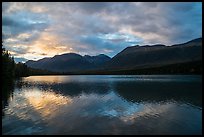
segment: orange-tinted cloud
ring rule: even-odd
[[[54,3],[37,3],[39,2],[27,3],[3,2],[2,9],[2,28],[3,38],[5,42],[5,47],[12,52],[14,52],[15,56],[22,57],[28,59],[38,59],[68,52],[75,52],[81,54],[87,54],[94,55],[102,53],[113,56],[126,47],[132,45],[155,44],[160,43],[168,45],[185,42],[195,38],[202,37],[202,2],[170,3],[166,3],[160,2],[156,3],[147,2],[149,3],[135,3],[131,2],[117,3],[112,2],[104,3],[82,3],[62,3],[58,2]],[[130,43],[129,39],[104,39],[99,37],[102,35],[120,35],[121,33],[125,35],[135,37],[135,43]],[[116,42],[123,40],[120,44]]]

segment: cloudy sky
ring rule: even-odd
[[[185,42],[202,36],[202,2],[173,3],[161,2],[157,3],[155,2],[151,3],[149,2],[141,3],[125,2],[117,3],[111,2],[103,3],[99,2],[95,3],[87,2],[73,3],[69,2],[51,3],[34,2],[22,3],[4,2],[2,6],[2,38],[6,49],[10,51],[11,55],[15,57],[17,61],[34,60],[40,59],[46,57],[51,57],[58,54],[73,52],[83,55],[95,55],[103,53],[112,57],[122,50],[126,47],[135,45],[156,44],[160,43],[168,45]]]

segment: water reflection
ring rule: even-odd
[[[169,100],[171,101],[175,101],[180,102],[189,103],[196,106],[202,107],[202,86],[201,82],[192,83],[178,82],[170,82],[166,83],[158,82],[141,83],[129,82],[117,82],[119,83],[115,84],[115,89],[119,94],[121,96],[125,99],[132,102],[140,102],[144,101],[153,102],[164,102]]]
[[[72,99],[67,97],[63,96],[60,95],[50,91],[44,92],[43,92],[39,90],[35,89],[36,90],[24,92],[24,97],[27,99],[28,103],[42,115],[42,117],[47,117],[56,113],[58,108],[62,106],[62,105],[66,105],[72,103]]]
[[[31,76],[24,78],[24,82],[25,81],[33,83],[37,82],[35,83],[60,83],[64,81],[66,79],[67,82],[69,79],[69,77],[63,76],[57,77],[59,76]]]
[[[29,77],[19,81],[15,88],[13,99],[9,102],[9,106],[5,110],[5,116],[2,120],[3,134],[201,134],[202,128],[201,119],[202,121],[202,100],[201,95],[202,91],[201,78],[200,76],[186,76],[182,77],[180,76],[176,80],[176,76],[168,78],[167,76],[163,76],[165,80],[154,80],[157,76],[142,76],[148,81],[144,81],[135,76],[56,76],[48,77],[44,76],[42,80],[41,77]],[[158,79],[162,79],[161,75]]]
[[[197,106],[202,107],[202,90],[201,77],[199,76],[169,76],[157,76],[160,78],[156,79],[156,75],[150,75],[149,78],[147,74],[147,76],[106,76],[108,77],[102,76],[95,76],[97,77],[91,76],[61,76],[56,78],[52,78],[53,76],[48,76],[47,79],[51,78],[52,83],[46,83],[50,80],[45,80],[46,82],[42,82],[41,76],[34,77],[35,81],[31,80],[31,78],[25,78],[22,84],[24,88],[27,87],[29,88],[34,87],[38,87],[45,91],[50,90],[54,91],[55,93],[59,93],[65,96],[77,96],[82,93],[86,93],[88,94],[93,93],[102,94],[106,94],[110,91],[116,92],[126,100],[133,102],[139,102],[146,101],[153,102],[173,100],[181,102],[187,102],[193,105]],[[157,80],[162,78],[165,78],[162,80]],[[140,79],[145,79],[144,81]],[[52,80],[56,79],[56,81]],[[149,79],[148,81],[145,80]]]
[[[4,116],[4,108],[8,106],[10,101],[12,101],[14,88],[15,81],[12,79],[8,81],[4,81],[4,84],[2,86],[2,116]]]

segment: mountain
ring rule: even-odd
[[[89,63],[93,63],[95,65],[99,66],[105,62],[109,61],[111,58],[106,55],[102,54],[97,55],[99,56],[92,56],[86,55],[84,56],[85,60],[89,62]]]
[[[97,56],[90,56],[88,55],[82,56],[78,54],[74,53],[65,53],[67,54],[57,55],[51,58],[44,58],[37,61],[30,60],[26,62],[26,65],[32,68],[50,70],[48,71],[61,72],[68,72],[77,71],[90,70],[98,68],[106,62],[110,60],[111,58],[103,54],[101,54]]]
[[[198,38],[198,39],[193,40],[186,43],[173,45],[171,46],[166,46],[161,44],[153,45],[147,45],[143,46],[135,45],[137,46],[128,47],[123,50],[115,56],[108,62],[104,65],[104,68],[114,70],[120,70],[135,69],[144,68],[157,67],[174,64],[190,62],[195,61],[202,60],[202,38]]]
[[[168,74],[181,73],[183,72],[187,74],[190,72],[201,73],[202,69],[202,38],[198,38],[185,43],[168,46],[160,44],[139,46],[139,45],[128,47],[123,50],[115,56],[111,58],[103,54],[96,56],[91,56],[87,55],[83,56],[75,53],[68,53],[60,55],[57,55],[51,58],[45,58],[35,61],[30,60],[26,62],[26,65],[32,68],[41,69],[57,72],[64,72],[68,74],[141,74],[154,74],[166,73]]]

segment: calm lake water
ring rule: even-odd
[[[3,101],[2,122],[2,134],[20,135],[25,134],[98,134],[202,134],[202,76],[188,75],[190,76],[180,75],[104,75],[100,76],[96,75],[79,75],[77,76],[32,76],[23,78],[15,81],[15,85],[12,92],[7,99]]]

